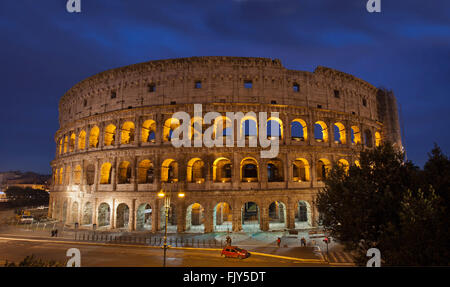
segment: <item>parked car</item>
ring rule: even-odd
[[[22,215],[20,218],[20,223],[24,224],[28,224],[33,223],[33,219],[34,220],[32,216],[30,215]]]
[[[227,246],[222,250],[221,255],[222,256],[223,256],[226,258],[230,257],[235,258],[244,259],[250,256],[250,254],[247,250],[239,248],[235,246]]]

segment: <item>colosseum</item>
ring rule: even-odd
[[[325,67],[317,67],[313,72],[289,70],[278,59],[238,57],[193,57],[152,61],[106,71],[84,80],[72,87],[59,102],[59,117],[60,129],[55,133],[56,157],[52,162],[53,182],[50,194],[49,216],[70,225],[77,223],[82,228],[90,228],[157,232],[165,228],[165,203],[170,196],[168,227],[169,232],[193,232],[302,230],[318,227],[319,215],[313,203],[327,170],[333,162],[339,162],[347,167],[358,163],[359,152],[388,140],[401,148],[401,140],[396,101],[391,91],[377,88],[366,82],[351,75]],[[180,124],[172,115],[182,110],[193,116],[194,104],[202,104],[203,113],[218,112],[224,125],[214,131],[214,137],[227,140],[232,134],[244,134],[246,143],[258,137],[257,119],[251,113],[277,112],[279,116],[267,119],[267,126],[278,132],[267,135],[280,141],[279,152],[276,158],[264,158],[260,156],[261,147],[248,145],[228,147],[174,147],[171,141],[172,133]],[[201,138],[208,126],[200,117],[193,117],[191,139]],[[226,117],[226,112],[242,112],[245,117],[235,122]],[[166,198],[160,197],[162,191]]]

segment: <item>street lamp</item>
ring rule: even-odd
[[[168,247],[167,242],[167,232],[168,220],[169,212],[171,197],[171,190],[169,189],[168,195],[162,188],[158,195],[159,198],[162,199],[164,198],[165,212],[165,222],[164,239],[164,243],[163,247],[164,251],[164,260],[163,267],[166,267],[166,255]],[[180,198],[184,198],[185,194],[181,191],[179,191],[178,196]]]

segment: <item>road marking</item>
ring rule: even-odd
[[[41,242],[61,244],[69,244],[88,245],[95,246],[118,247],[127,247],[144,248],[161,249],[164,247],[158,246],[152,246],[124,244],[95,243],[93,242],[83,242],[64,240],[37,239],[22,238],[14,237],[8,237],[0,236],[0,239],[7,240],[21,241],[34,242]],[[270,254],[257,252],[250,252],[251,254],[281,259],[285,259],[305,263],[319,263],[326,264],[327,262],[323,260],[317,259],[305,259],[292,257],[282,256]],[[184,250],[192,250],[215,251],[222,251],[222,249],[208,248],[200,248],[178,247],[172,247],[169,249]]]

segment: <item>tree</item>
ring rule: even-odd
[[[447,249],[444,235],[448,235],[448,228],[443,221],[446,216],[443,208],[447,206],[431,183],[435,177],[441,179],[439,188],[448,188],[444,179],[448,177],[449,168],[445,172],[435,166],[448,166],[448,160],[437,153],[433,153],[436,161],[428,160],[428,173],[420,170],[409,161],[404,161],[404,155],[395,149],[391,144],[387,143],[371,150],[362,151],[360,155],[360,166],[351,166],[347,173],[342,166],[334,164],[325,181],[325,188],[319,192],[316,201],[317,207],[321,215],[323,226],[348,249],[355,252],[357,263],[364,265],[367,260],[366,253],[369,248],[376,247],[381,251],[383,265],[448,265],[439,255]]]

